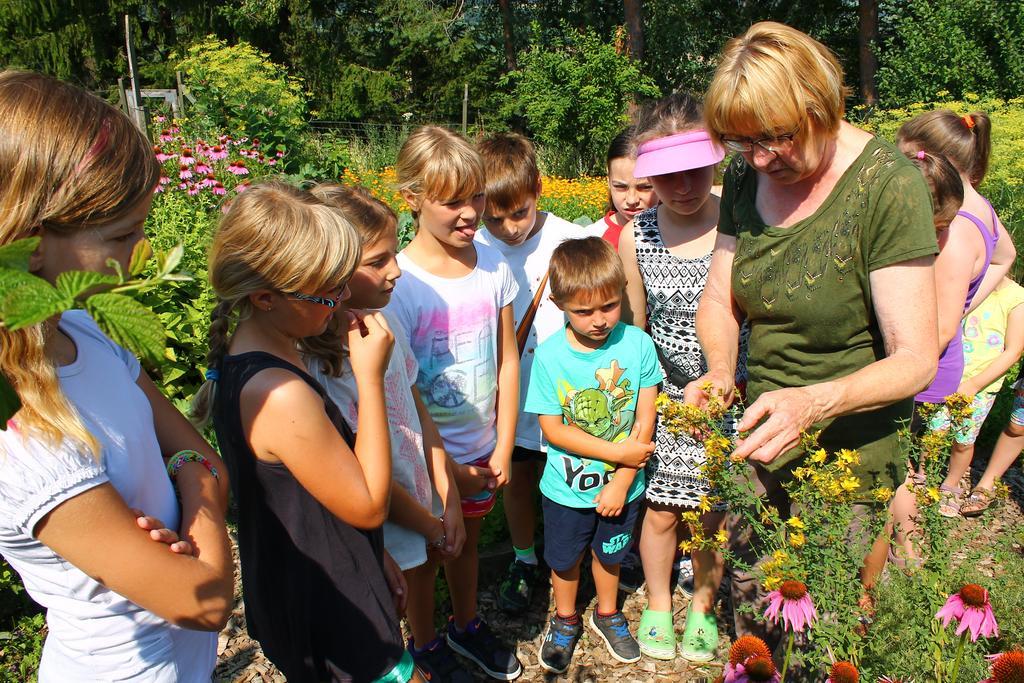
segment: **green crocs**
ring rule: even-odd
[[[687,612],[684,634],[680,643],[680,653],[686,659],[692,662],[706,662],[714,659],[717,651],[718,641],[718,633],[717,622],[714,614],[706,614],[693,611],[691,606]]]
[[[676,639],[673,624],[673,616],[671,612],[645,610],[642,614],[637,633],[637,639],[641,653],[653,658],[661,660],[670,660],[675,657],[676,649]]]

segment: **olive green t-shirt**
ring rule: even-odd
[[[750,404],[762,393],[784,387],[799,387],[841,378],[885,357],[883,338],[874,311],[869,277],[870,271],[938,252],[929,192],[920,171],[891,145],[875,137],[849,167],[820,207],[810,216],[787,228],[765,225],[756,208],[757,174],[737,157],[725,173],[719,232],[738,238],[732,273],[733,296],[750,323],[747,400]],[[878,486],[894,487],[904,469],[896,433],[901,421],[910,419],[914,400],[909,397],[890,406],[869,412],[838,417],[814,427],[822,430],[820,444],[831,451],[840,448],[857,449],[862,457],[858,472],[862,493]],[[767,467],[772,470],[793,466],[801,451],[793,449]]]

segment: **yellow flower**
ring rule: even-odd
[[[806,478],[811,474],[811,469],[804,467],[796,467],[793,471],[793,475],[798,479],[802,480]]]
[[[762,583],[764,590],[771,592],[778,588],[783,582],[781,577],[775,576],[766,576]]]
[[[841,486],[844,492],[852,493],[858,490],[860,486],[860,481],[858,477],[852,476],[845,476],[841,482]]]
[[[795,548],[799,548],[803,546],[806,541],[805,535],[801,532],[797,531],[798,532],[793,532],[788,535],[788,540],[790,545]]]
[[[810,462],[817,464],[824,464],[827,458],[827,452],[823,449],[819,448],[813,452],[810,456]]]
[[[772,559],[777,563],[783,563],[789,559],[788,553],[784,550],[775,550],[772,555]]]
[[[804,524],[801,519],[797,516],[793,516],[788,519],[786,523],[791,528],[798,531],[806,528]]]
[[[926,496],[933,502],[937,502],[940,498],[940,493],[938,488],[934,486],[927,487]]]
[[[725,530],[718,530],[715,535],[715,539],[719,545],[724,546],[728,543],[729,537],[729,533]]]
[[[699,513],[693,510],[688,510],[683,512],[681,516],[683,521],[692,524],[698,524],[700,521],[700,517]]]
[[[872,492],[873,497],[877,502],[884,503],[888,502],[893,497],[893,491],[889,488],[885,486],[874,489]]]
[[[693,542],[690,540],[684,540],[679,543],[679,548],[684,554],[688,554],[692,551],[693,547]]]
[[[858,465],[860,461],[859,453],[855,450],[845,449],[840,449],[837,454],[838,461],[841,466],[846,467]]]

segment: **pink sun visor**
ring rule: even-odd
[[[709,166],[720,162],[724,157],[724,150],[713,143],[709,134],[704,129],[671,135],[651,140],[640,145],[633,175],[638,178],[660,175]]]

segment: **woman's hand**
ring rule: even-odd
[[[394,337],[384,317],[378,312],[367,312],[348,309],[345,313],[348,319],[347,342],[352,370],[357,380],[379,381],[384,375],[394,343]]]
[[[709,394],[703,388],[710,383],[713,392],[720,394],[726,406],[731,405],[734,399],[735,387],[734,373],[722,371],[710,370],[700,377],[688,383],[684,389],[684,403],[696,406],[703,409],[708,405]]]
[[[486,489],[492,491],[497,488],[497,475],[491,468],[481,466],[455,463],[453,470],[456,485],[461,497],[467,498],[478,494]]]
[[[817,398],[821,393],[820,384],[807,387],[785,388],[762,394],[744,413],[736,428],[740,433],[753,430],[748,436],[739,440],[732,456],[737,459],[748,459],[763,463],[770,463],[783,453],[799,444],[801,434],[823,418],[824,412]]]

